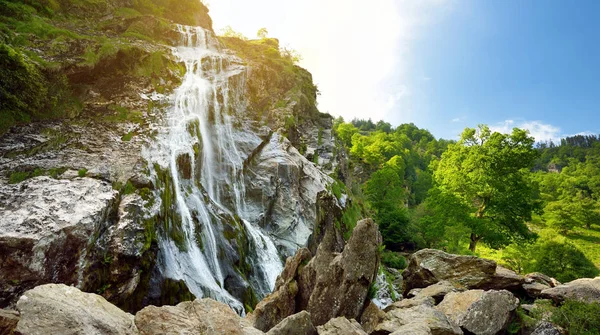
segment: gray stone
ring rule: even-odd
[[[492,335],[496,334],[505,328],[510,321],[512,313],[519,306],[519,300],[511,293],[505,290],[497,291],[470,290],[458,293],[450,292],[436,308],[438,310],[442,312],[451,320],[467,331],[479,335]]]
[[[421,305],[425,305],[433,307],[435,304],[435,299],[431,297],[427,296],[419,296],[421,297],[416,297],[408,299],[404,299],[396,302],[389,306],[384,309],[385,313],[395,309],[404,308],[410,308],[415,307]]]
[[[372,334],[379,335],[391,334],[401,329],[401,327],[409,325],[418,325],[427,327],[433,335],[444,335],[463,334],[462,330],[443,313],[428,305],[420,305],[411,308],[395,309],[387,313],[384,321],[377,326]]]
[[[19,300],[17,304],[21,319],[18,323],[17,332],[24,335],[43,335],[52,334],[77,335],[112,334],[117,335],[138,334],[133,315],[124,312],[108,302],[101,296],[94,294],[82,292],[76,288],[60,284],[46,284],[27,291]]]
[[[390,334],[393,335],[432,335],[432,332],[430,328],[424,323],[411,323],[406,325],[402,326],[392,333]]]
[[[311,318],[309,313],[305,311],[300,312],[286,318],[277,325],[267,332],[268,335],[314,335],[318,333],[312,323]]]
[[[530,335],[561,335],[565,333],[561,328],[551,323],[546,321],[542,321],[537,325]]]
[[[361,327],[354,319],[349,320],[344,317],[338,317],[330,320],[325,324],[317,327],[318,334],[321,335],[368,335]]]
[[[542,297],[551,299],[557,302],[561,302],[567,299],[575,300],[588,303],[600,302],[600,277],[594,278],[584,278],[575,280],[552,288],[546,289],[541,292]]]
[[[455,292],[464,291],[464,288],[449,281],[444,280],[437,283],[421,289],[414,289],[409,292],[407,296],[412,296],[417,299],[421,299],[425,298],[430,297],[434,299],[437,304],[442,301],[445,295],[451,292]]]

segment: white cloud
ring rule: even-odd
[[[216,30],[228,25],[250,37],[255,35],[259,28],[266,27],[272,37],[280,38],[282,45],[289,45],[303,55],[302,65],[310,71],[321,92],[319,107],[321,111],[344,116],[347,120],[355,117],[381,119],[393,111],[401,110],[404,115],[409,109],[410,103],[403,103],[410,95],[411,87],[406,87],[410,81],[406,73],[410,66],[411,43],[416,39],[423,28],[439,19],[448,9],[451,0],[376,0],[368,2],[355,0],[312,0],[294,1],[268,0],[211,0],[209,6]],[[428,77],[422,76],[421,81],[429,81]],[[392,80],[400,85],[389,85]]]
[[[451,120],[452,123],[456,123],[463,122],[464,120],[464,118],[460,117],[458,117]]]
[[[506,120],[490,127],[491,130],[503,133],[511,133],[513,128],[525,129],[529,131],[530,135],[534,137],[537,142],[546,141],[550,141],[559,142],[561,138],[566,136],[561,134],[561,130],[559,127],[549,124],[544,123],[541,121],[530,121],[522,120],[518,121],[512,120]]]

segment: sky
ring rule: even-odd
[[[538,142],[576,134],[600,134],[600,1],[510,0],[376,0],[366,1],[344,0],[207,0],[216,32],[228,25],[252,39],[262,26],[283,45],[296,49],[304,58],[299,64],[310,71],[321,93],[318,100],[320,110],[345,119],[370,118],[374,121],[382,119],[394,125],[410,122],[429,130],[437,137],[456,138],[464,128],[487,124],[496,131],[508,132],[514,127],[527,128]]]

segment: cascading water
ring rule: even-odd
[[[226,290],[225,275],[222,266],[222,226],[236,221],[250,243],[251,252],[247,257],[252,269],[252,274],[248,280],[257,295],[263,296],[273,289],[276,277],[282,271],[282,262],[272,241],[260,228],[249,223],[245,218],[243,160],[234,140],[233,116],[240,115],[244,108],[243,97],[245,69],[237,58],[221,52],[218,42],[212,33],[199,27],[177,26],[182,39],[181,46],[174,49],[174,53],[185,65],[186,70],[181,86],[173,93],[173,106],[169,111],[166,130],[158,136],[156,142],[143,153],[153,169],[152,174],[158,179],[159,169],[166,171],[172,184],[170,198],[164,197],[162,201],[171,201],[177,217],[170,225],[180,225],[182,236],[178,243],[164,233],[159,237],[160,245],[159,261],[165,278],[184,281],[192,293],[198,297],[209,296],[228,304],[240,313],[244,314],[244,305]]]

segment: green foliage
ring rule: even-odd
[[[78,170],[78,176],[81,177],[85,177],[87,173],[88,170],[85,168],[81,168],[83,169]]]
[[[358,133],[358,129],[353,125],[350,123],[342,123],[337,126],[337,128],[334,128],[338,137],[342,142],[342,143],[348,147],[352,147],[352,139],[353,135]]]
[[[600,272],[594,265],[580,250],[570,243],[559,243],[551,241],[535,247],[529,254],[532,263],[529,270],[540,272],[555,278],[562,282],[567,282],[578,278],[587,277],[596,277]]]
[[[600,303],[589,303],[591,304],[575,301],[566,301],[559,309],[552,314],[552,321],[564,328],[572,335],[586,334],[587,335],[600,334]]]
[[[264,28],[260,28],[257,33],[257,38],[261,39],[266,38],[267,38],[268,34],[268,33],[267,29],[263,27]],[[231,28],[230,26],[229,28]]]
[[[30,178],[31,174],[28,172],[21,171],[17,171],[10,174],[9,179],[9,183],[11,184],[15,184],[23,181],[29,178]]]
[[[381,260],[382,262],[385,266],[401,270],[406,268],[407,264],[407,262],[405,258],[401,255],[395,252],[387,250],[384,250],[381,254]]]
[[[130,141],[132,138],[134,134],[134,133],[135,132],[131,131],[121,137],[122,141]]]
[[[510,136],[496,132],[492,133],[487,126],[481,126],[477,129],[465,129],[458,143],[450,145],[440,161],[434,173],[434,178],[441,191],[453,194],[469,208],[469,213],[477,220],[469,220],[469,226],[471,233],[471,251],[475,251],[476,244],[480,240],[493,247],[499,247],[507,245],[513,240],[534,238],[526,224],[533,212],[538,210],[540,205],[535,196],[535,186],[529,176],[537,154],[533,147],[534,140],[526,131],[515,128]]]

